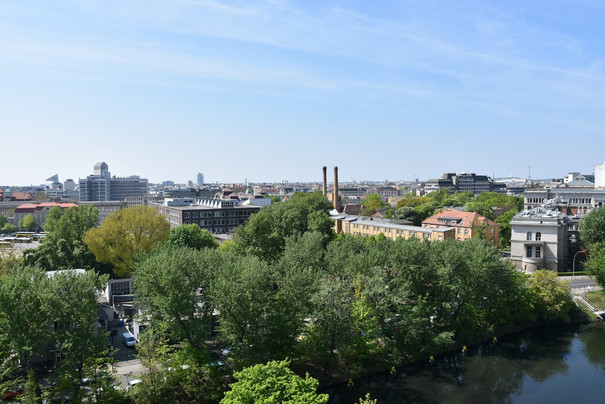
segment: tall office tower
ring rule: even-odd
[[[118,201],[122,201],[128,198],[137,197],[146,197],[148,194],[148,180],[137,176],[111,178],[108,169],[108,165],[104,162],[99,162],[94,165],[93,174],[88,176],[84,179],[79,179],[80,191],[80,201],[85,202]]]
[[[202,173],[198,173],[197,176],[197,185],[203,185],[204,183],[204,175]]]
[[[104,178],[110,178],[110,174],[108,170],[108,165],[104,162],[99,162],[94,165],[93,170],[93,175],[96,176]]]

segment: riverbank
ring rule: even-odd
[[[364,378],[391,375],[397,373],[401,368],[414,367],[435,362],[444,357],[464,353],[486,344],[495,344],[503,338],[509,337],[519,333],[539,328],[555,326],[578,325],[589,325],[593,323],[599,323],[602,321],[590,316],[578,307],[577,310],[573,310],[571,321],[556,321],[526,324],[516,326],[507,330],[502,330],[494,334],[494,336],[481,341],[468,344],[457,344],[447,348],[447,349],[428,354],[419,359],[411,360],[407,362],[389,363],[385,361],[374,367],[366,367],[362,372],[353,372],[339,373],[336,368],[333,371],[326,373],[314,368],[296,367],[292,367],[301,374],[309,373],[320,382],[320,390],[324,391],[338,385],[347,384],[355,384],[356,380]]]
[[[330,404],[351,403],[356,402],[368,393],[380,403],[399,403],[403,402],[424,403],[510,402],[519,403],[552,402],[600,402],[605,392],[605,347],[601,342],[605,336],[605,328],[602,322],[583,324],[556,324],[531,327],[525,330],[498,338],[497,342],[490,341],[486,343],[468,347],[465,353],[460,351],[436,356],[434,363],[420,362],[397,368],[395,373],[385,372],[356,379],[352,385],[345,383],[322,388],[320,392],[330,394]]]

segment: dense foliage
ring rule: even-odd
[[[170,232],[149,210],[135,220],[125,214],[114,216],[107,226],[87,231],[85,238],[99,259],[116,254],[118,246],[127,252],[119,255],[122,269],[132,270],[137,306],[145,309],[139,320],[147,325],[139,346],[140,359],[147,370],[142,377],[144,386],[133,389],[132,396],[138,402],[217,402],[227,390],[232,369],[242,371],[224,400],[246,397],[259,401],[252,380],[277,378],[275,382],[265,383],[275,401],[322,402],[313,379],[294,376],[289,368],[306,371],[318,378],[341,378],[425,358],[458,346],[478,342],[527,324],[568,320],[573,307],[568,289],[551,272],[539,271],[530,277],[514,270],[510,262],[502,260],[496,249],[482,240],[426,242],[416,239],[393,241],[384,237],[334,236],[328,212],[331,206],[322,194],[296,194],[290,201],[278,203],[253,215],[246,227],[239,228],[233,242],[212,249],[212,243],[200,243],[199,231],[187,226]],[[86,325],[94,304],[89,291],[98,288],[99,277],[47,278],[38,268],[10,268],[0,278],[0,357],[9,373],[24,365],[51,337],[72,355],[61,374],[68,383],[85,374],[105,360],[88,326],[54,332],[47,325],[56,319]],[[47,225],[52,243],[58,230],[75,241],[80,240],[90,224],[85,219],[89,216],[77,214],[74,229],[63,228],[63,213],[54,211]],[[436,193],[430,203],[445,203],[450,194]],[[65,304],[63,297],[82,303],[83,313],[76,313],[80,306]],[[134,243],[135,231],[153,238]],[[312,397],[312,401],[296,401],[296,396]],[[471,198],[462,193],[453,198]],[[23,319],[11,325],[12,318]]]
[[[86,232],[98,224],[98,210],[91,205],[70,208],[64,211],[57,207],[51,208],[44,226],[46,236],[41,246],[32,250],[26,250],[24,257],[24,265],[33,266],[48,270],[72,269],[76,268],[91,269],[98,269],[100,265],[83,241],[83,237]]]
[[[605,243],[605,209],[598,208],[593,210],[581,220],[579,227],[581,241],[589,248],[596,243]]]
[[[288,361],[272,361],[265,364],[259,364],[245,369],[233,375],[238,381],[231,385],[231,390],[227,392],[220,404],[268,404],[272,403],[297,404],[325,404],[328,400],[328,395],[316,393],[319,382],[307,374],[305,379],[290,371]]]
[[[155,209],[147,206],[136,206],[119,210],[110,214],[99,227],[92,228],[84,234],[83,240],[99,262],[111,264],[115,273],[119,277],[128,277],[131,273],[130,265],[135,255],[141,252],[151,252],[156,245],[168,237],[170,230],[170,226],[166,218]]]
[[[280,203],[272,205],[251,216],[246,226],[238,229],[235,239],[235,251],[241,254],[250,254],[267,261],[272,261],[279,258],[285,247],[286,239],[294,235],[300,235],[311,230],[318,231],[324,235],[327,243],[333,236],[333,223],[328,214],[331,205],[321,192],[310,193],[297,193],[286,203]]]
[[[594,276],[597,283],[602,286],[605,286],[605,208],[599,208],[593,210],[581,220],[579,228],[580,232],[580,238],[582,242],[589,250],[589,259],[585,262],[585,266],[589,273]]]
[[[99,331],[97,326],[98,312],[97,294],[107,279],[91,271],[81,274],[66,271],[50,275],[37,268],[25,267],[0,275],[0,387],[23,383],[28,376],[28,384],[34,387],[28,392],[30,402],[34,402],[34,395],[39,397],[40,393],[39,387],[41,375],[32,371],[35,364],[48,349],[53,346],[61,350],[63,360],[53,371],[53,377],[58,383],[56,389],[65,392],[77,400],[81,392],[79,385],[83,377],[88,377],[98,371],[99,363],[105,368],[109,358],[107,352],[107,334]],[[112,380],[109,376],[105,387],[112,384]]]
[[[167,245],[175,247],[187,247],[195,249],[210,248],[217,248],[218,244],[217,242],[209,231],[205,229],[201,229],[197,224],[185,224],[170,229],[170,232],[165,242]]]

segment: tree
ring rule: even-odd
[[[31,370],[33,356],[39,355],[49,340],[51,331],[48,317],[44,310],[44,290],[47,286],[48,280],[44,273],[39,268],[27,267],[22,270],[0,275],[0,361],[3,365],[0,371],[0,380],[14,373],[20,366]]]
[[[505,250],[510,247],[511,239],[511,231],[510,222],[514,216],[518,211],[515,209],[510,209],[495,219],[495,221],[499,226],[499,246],[500,250]]]
[[[0,216],[0,229],[2,229],[7,222],[7,218],[5,216],[1,215]]]
[[[150,327],[162,332],[166,331],[171,340],[180,343],[186,343],[202,353],[206,348],[206,341],[210,339],[212,318],[212,314],[214,307],[208,299],[209,283],[223,261],[222,256],[215,250],[206,250],[198,251],[183,247],[175,247],[165,244],[134,263],[134,286],[137,291],[137,302],[141,307],[145,307],[145,314],[151,318]]]
[[[603,243],[605,239],[605,209],[601,208],[597,208],[593,210],[581,220],[579,228],[581,241],[590,249],[593,244],[598,243]]]
[[[148,329],[142,334],[141,340],[138,346],[139,358],[147,370],[140,376],[143,383],[131,392],[135,402],[148,403],[176,402],[181,403],[215,403],[219,401],[227,387],[226,382],[228,371],[225,367],[217,367],[207,366],[210,360],[206,354],[204,361],[200,357],[199,352],[189,350],[190,346],[182,347],[169,344],[165,334],[156,329]]]
[[[13,225],[9,223],[5,223],[1,229],[0,229],[2,232],[10,234],[15,232],[17,230],[17,226]]]
[[[307,193],[297,192],[289,201],[280,203],[264,208],[250,217],[246,226],[238,228],[234,239],[235,245],[235,251],[241,254],[252,254],[266,261],[273,261],[279,258],[285,246],[285,240],[289,237],[296,234],[300,235],[310,230],[314,230],[322,232],[328,241],[334,237],[332,222],[328,215],[331,205],[327,199],[321,192]]]
[[[46,327],[54,327],[52,343],[60,349],[63,359],[57,369],[60,383],[66,390],[70,391],[74,399],[79,399],[82,390],[78,388],[72,390],[72,386],[78,386],[83,378],[91,376],[96,372],[98,359],[103,363],[109,362],[107,347],[107,333],[100,331],[97,325],[98,319],[98,294],[107,280],[107,275],[101,277],[93,271],[87,271],[83,273],[72,271],[59,271],[52,275],[44,292],[43,303],[43,312],[47,313],[49,321]]]
[[[320,394],[316,392],[319,382],[307,374],[305,378],[300,377],[290,370],[288,361],[272,361],[265,364],[259,364],[235,373],[236,383],[231,384],[231,390],[227,392],[221,402],[223,404],[262,403],[292,403],[303,404],[311,403],[318,404],[327,403],[329,396],[325,394]]]
[[[594,277],[597,284],[601,286],[605,286],[605,248],[603,244],[597,242],[597,243],[592,244],[589,258],[584,265],[588,271],[590,275]]]
[[[528,287],[532,297],[534,309],[539,319],[544,321],[569,320],[571,311],[574,306],[569,285],[559,281],[557,274],[548,270],[539,270],[531,274]]]
[[[24,254],[24,265],[37,266],[45,270],[54,270],[79,268],[88,269],[99,269],[99,264],[83,241],[83,235],[90,229],[98,224],[98,211],[93,205],[74,207],[62,211],[57,207],[51,208],[44,228],[47,234],[43,243],[36,249],[28,250]]]
[[[374,193],[369,195],[365,198],[363,202],[364,210],[363,215],[370,216],[380,209],[385,206],[385,202],[379,194]]]
[[[35,219],[33,214],[29,214],[25,216],[24,217],[22,221],[22,228],[28,231],[33,231],[37,229],[38,225]]]
[[[211,233],[195,224],[186,224],[180,226],[171,228],[168,236],[165,242],[168,245],[176,247],[186,247],[199,250],[203,248],[218,248],[218,243],[214,238]]]
[[[99,262],[112,264],[114,271],[118,277],[129,277],[131,272],[130,265],[135,255],[143,251],[148,253],[159,243],[165,240],[170,231],[170,226],[167,220],[155,209],[144,205],[122,209],[111,214],[105,219],[100,227],[93,228],[87,231],[83,238],[84,242]]]
[[[4,257],[0,257],[0,274],[7,274],[15,270],[21,266],[22,259],[14,255],[9,255]]]
[[[288,341],[280,334],[281,322],[275,319],[277,312],[275,307],[276,293],[275,279],[269,264],[253,256],[232,256],[222,264],[210,290],[210,298],[220,315],[219,320],[219,339],[233,349],[232,357],[240,365],[248,365],[265,361],[273,354],[283,348],[284,343],[289,346]]]

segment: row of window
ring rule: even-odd
[[[526,257],[529,258],[541,258],[541,247],[539,246],[526,246]]]
[[[248,216],[252,213],[247,210],[242,210],[238,211],[204,211],[200,212],[198,211],[188,212],[184,212],[183,215],[184,218],[195,218],[226,217],[231,217]]]
[[[182,224],[196,224],[200,226],[206,226],[225,225],[225,224],[234,226],[245,223],[245,219],[228,219],[202,220],[195,220],[185,219]]]
[[[535,237],[535,241],[541,241],[541,232],[536,232]],[[527,232],[526,239],[528,241],[532,241],[532,232]]]

